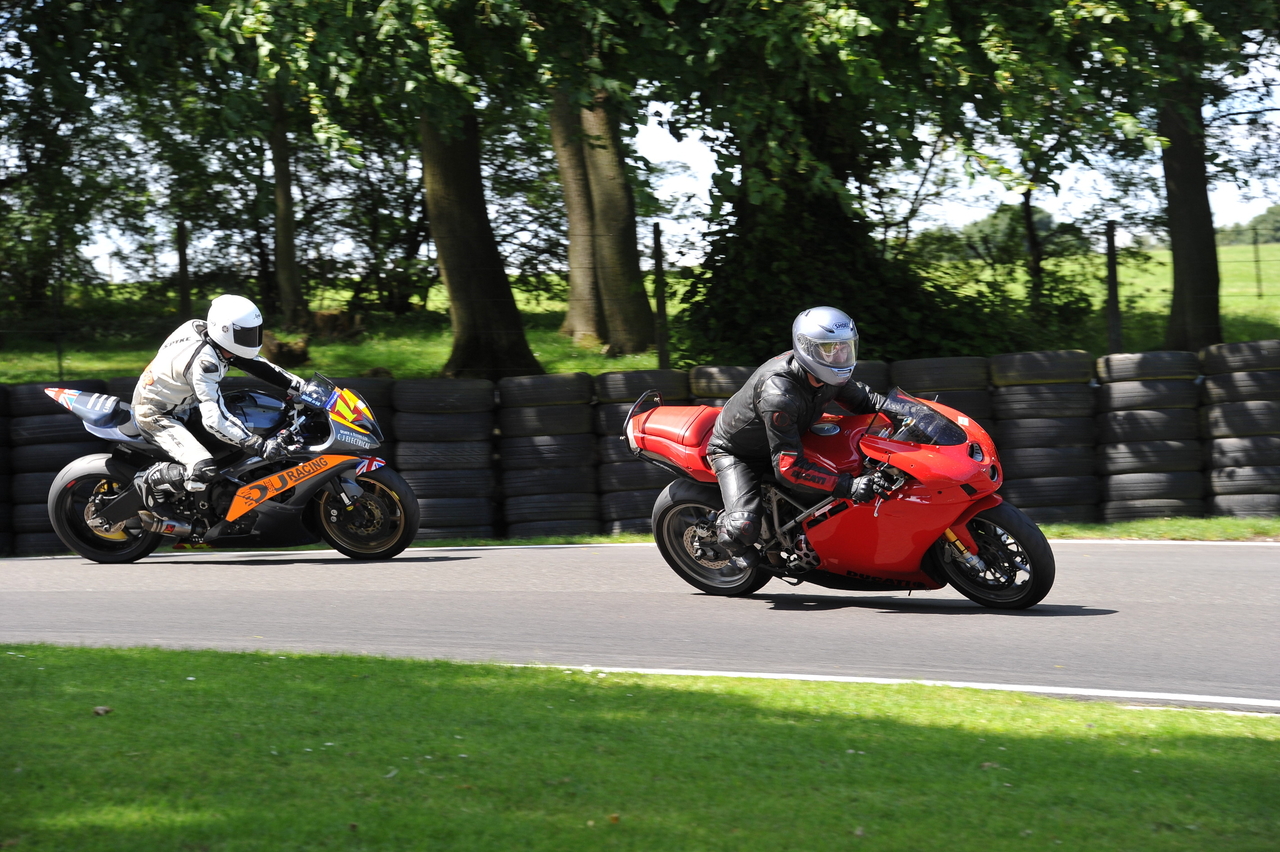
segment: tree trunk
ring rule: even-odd
[[[296,260],[296,247],[288,130],[288,112],[278,92],[268,89],[265,99],[271,122],[268,137],[272,162],[275,197],[275,264],[281,310],[285,325],[305,329],[310,327],[310,314],[302,290],[301,279]]]
[[[594,227],[590,185],[583,149],[581,117],[565,90],[557,88],[553,92],[550,120],[551,135],[563,191],[568,225],[569,302],[561,332],[581,342],[608,341],[596,278],[593,232]]]
[[[598,94],[594,108],[581,110],[581,120],[585,138],[583,148],[589,182],[593,214],[596,278],[600,293],[611,356],[645,351],[652,342],[653,313],[644,289],[639,262],[634,201],[628,180],[616,121],[606,108],[605,96]]]
[[[192,307],[188,257],[189,232],[186,217],[179,216],[176,228],[175,240],[178,258],[178,268],[176,282],[180,316],[185,319],[191,317]]]
[[[1042,301],[1044,285],[1043,262],[1043,247],[1036,227],[1031,189],[1029,188],[1023,192],[1021,205],[1023,217],[1023,222],[1028,253],[1027,267],[1029,282],[1029,308],[1033,317],[1039,313]]]
[[[495,380],[505,376],[536,374],[544,372],[527,344],[521,319],[488,217],[481,172],[478,122],[473,112],[466,115],[460,136],[447,140],[425,116],[419,119],[424,187],[431,230],[436,243],[439,267],[450,299],[453,349],[441,373],[447,377],[486,378]]]
[[[1194,351],[1223,340],[1219,310],[1220,281],[1213,219],[1209,200],[1201,97],[1193,84],[1182,82],[1167,86],[1159,116],[1158,133],[1170,141],[1162,153],[1169,234],[1173,266],[1173,294],[1165,342],[1167,349]]]

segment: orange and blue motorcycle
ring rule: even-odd
[[[223,397],[227,409],[257,435],[280,438],[291,450],[286,458],[270,462],[207,434],[194,415],[187,427],[211,452],[220,472],[203,490],[182,492],[161,504],[148,508],[137,483],[138,474],[157,462],[171,460],[162,450],[142,438],[130,404],[115,396],[49,387],[47,394],[82,420],[88,432],[111,443],[111,452],[87,455],[67,464],[52,484],[47,502],[51,522],[62,542],[81,556],[100,563],[128,563],[148,555],[164,542],[225,547],[288,547],[323,541],[350,558],[365,560],[389,559],[404,550],[416,535],[420,507],[409,484],[374,453],[384,437],[369,406],[357,392],[339,387],[318,372],[301,390],[282,399],[270,393],[245,389],[229,390]]]

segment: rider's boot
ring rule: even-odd
[[[134,480],[148,510],[156,514],[163,515],[165,506],[183,489],[186,478],[185,466],[176,462],[159,462],[137,474]]]
[[[735,575],[749,571],[761,563],[762,556],[761,551],[753,546],[748,548],[742,553],[731,557],[720,571],[724,574]]]

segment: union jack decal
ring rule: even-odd
[[[385,466],[386,462],[382,459],[374,457],[360,457],[361,461],[355,471],[356,476],[371,472]]]
[[[81,393],[81,390],[57,388],[46,388],[45,393],[56,402],[71,411],[73,404]]]

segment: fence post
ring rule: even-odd
[[[1113,219],[1106,222],[1106,252],[1107,286],[1106,308],[1108,343],[1108,353],[1120,353],[1124,351],[1123,335],[1118,290],[1118,262],[1115,237],[1116,223]]]
[[[654,336],[658,359],[658,369],[666,369],[670,367],[667,332],[666,291],[660,224],[656,222],[653,225],[653,266],[655,306],[654,327]]]
[[[1252,230],[1252,238],[1257,298],[1262,300],[1263,296],[1263,287],[1261,269],[1258,228],[1254,227]]]

